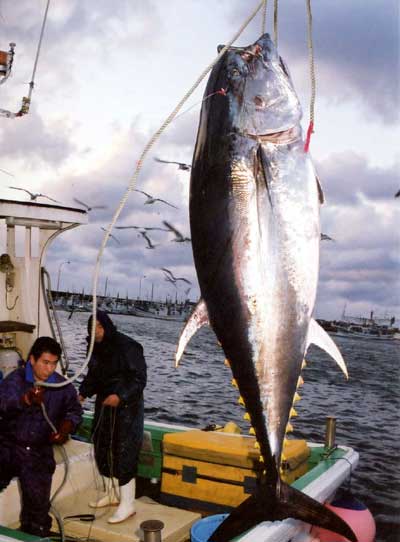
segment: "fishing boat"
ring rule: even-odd
[[[367,323],[363,323],[351,321],[349,322],[341,320],[342,321],[333,321],[319,320],[320,325],[332,336],[342,337],[352,339],[361,339],[385,341],[392,341],[400,338],[400,334],[398,328],[393,327],[386,325],[379,325],[374,322]]]
[[[107,517],[113,512],[107,508],[93,514],[87,503],[101,490],[101,479],[95,468],[90,434],[91,412],[86,412],[78,433],[61,449],[56,449],[57,466],[52,490],[57,497],[51,501],[54,518],[53,529],[64,539],[91,538],[106,542],[116,540],[134,541],[159,540],[172,542],[199,541],[194,529],[220,519],[247,497],[254,489],[260,464],[254,436],[239,434],[235,422],[223,427],[210,427],[206,430],[146,420],[144,441],[140,458],[136,515],[120,524],[107,524]],[[0,367],[3,377],[16,368],[27,355],[32,342],[40,335],[53,336],[63,344],[52,300],[50,279],[44,265],[46,252],[52,240],[62,232],[87,223],[87,213],[79,209],[54,205],[0,200],[0,296],[7,301],[0,305]],[[330,420],[325,442],[307,442],[303,440],[288,439],[283,452],[282,478],[320,502],[330,502],[341,486],[349,479],[359,460],[358,452],[344,444],[336,445],[334,438],[334,422]],[[310,525],[288,519],[280,522],[263,522],[236,539],[242,542],[305,542],[314,540]],[[17,480],[13,481],[0,495],[0,540],[40,540],[18,531],[20,502]],[[65,354],[57,370],[65,374],[69,370]],[[157,524],[163,538],[148,538],[150,532],[154,534]]]

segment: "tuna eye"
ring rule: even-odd
[[[260,108],[265,107],[265,103],[264,99],[260,96],[255,96],[254,98],[254,102],[256,106],[256,107]]]

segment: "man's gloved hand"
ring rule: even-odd
[[[26,393],[22,395],[21,400],[22,404],[29,406],[33,405],[33,404],[37,405],[41,405],[43,403],[45,391],[45,387],[41,386],[34,386],[28,389]]]
[[[69,434],[72,432],[74,427],[72,422],[69,420],[63,420],[61,423],[57,432],[53,432],[50,436],[50,442],[53,444],[57,444],[61,445],[65,443],[68,439]]]

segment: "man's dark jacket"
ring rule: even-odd
[[[143,391],[146,385],[147,374],[142,345],[131,338],[117,331],[111,320],[105,312],[98,310],[96,316],[97,320],[101,323],[105,331],[104,339],[99,343],[95,343],[87,374],[78,390],[83,397],[90,397],[96,394],[95,411],[93,426],[93,440],[95,447],[95,454],[97,465],[101,474],[108,477],[113,476],[119,479],[120,485],[124,485],[137,474],[137,465],[143,434],[144,410]],[[112,394],[117,394],[121,401],[119,407],[109,407],[101,405],[105,398]],[[88,324],[88,332],[90,337],[92,321],[90,317]]]
[[[45,418],[41,407],[36,405],[28,407],[22,404],[21,397],[33,384],[32,369],[29,362],[25,366],[17,369],[8,375],[0,384],[0,441],[7,441],[24,446],[44,447],[51,450],[52,446],[48,440],[53,430]],[[77,394],[72,384],[58,388],[46,388],[43,401],[48,417],[57,429],[63,420],[71,420],[74,430],[81,420],[82,408],[77,398]],[[63,376],[53,373],[48,382],[60,382],[65,380]]]

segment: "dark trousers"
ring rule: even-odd
[[[55,463],[51,446],[37,447],[29,447],[0,440],[0,491],[6,488],[13,477],[18,477],[22,494],[21,527],[22,531],[36,536],[45,537],[49,535],[52,521],[49,514],[50,504],[50,495],[52,478],[55,468]]]
[[[120,486],[125,485],[137,475],[139,455],[143,438],[144,414],[143,400],[138,403],[115,408],[96,404],[92,436],[94,447],[96,464],[100,473],[104,476],[117,478]]]

